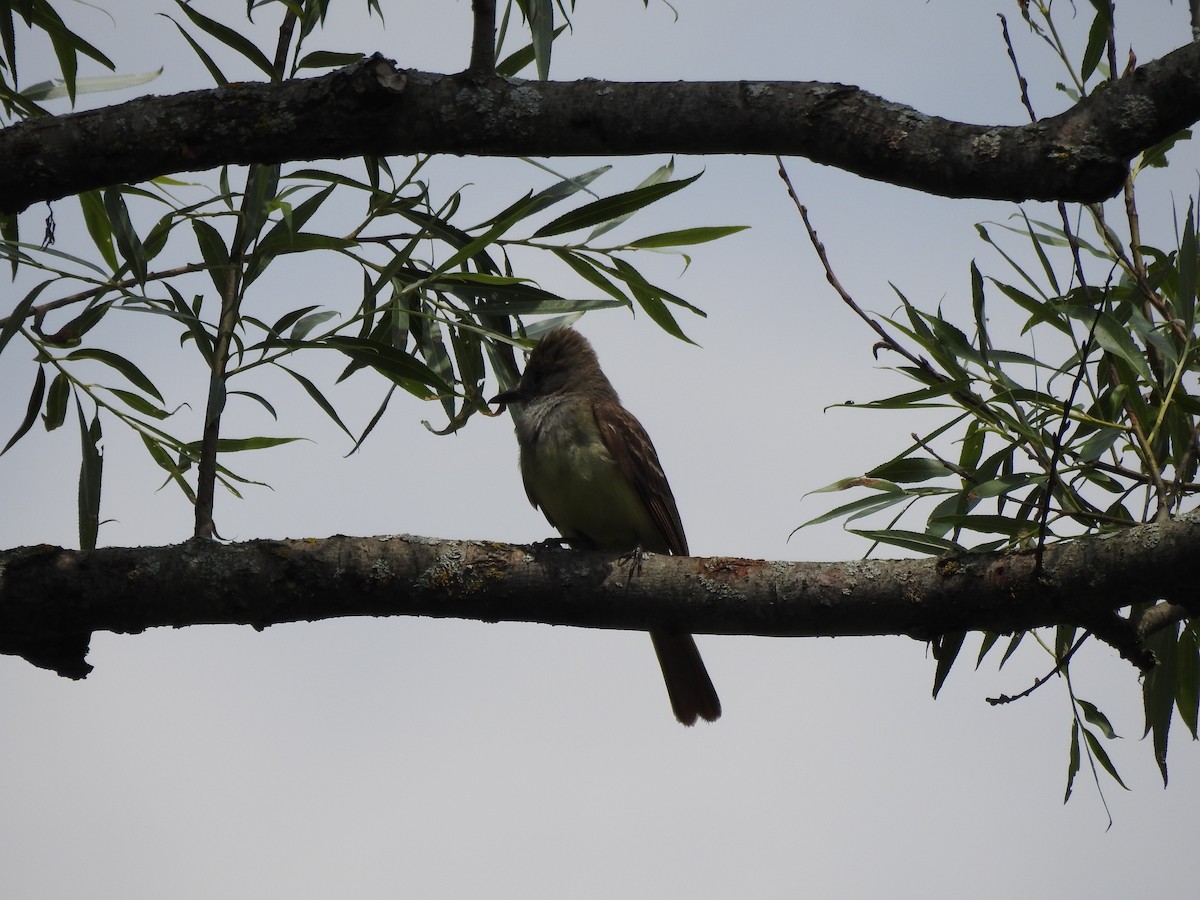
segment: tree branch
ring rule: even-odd
[[[1200,44],[1190,44],[1135,70],[1056,117],[1020,126],[983,126],[948,121],[887,101],[853,86],[813,82],[620,83],[599,81],[527,82],[471,73],[449,76],[401,70],[379,55],[319,78],[289,80],[279,84],[237,83],[218,89],[142,99],[95,110],[29,120],[0,130],[0,212],[17,212],[33,204],[116,183],[135,183],[165,174],[209,169],[217,166],[424,152],[503,156],[606,156],[666,152],[700,154],[735,153],[798,155],[868,177],[943,196],[1095,202],[1117,193],[1133,155],[1200,119]]]
[[[495,0],[472,0],[473,28],[471,56],[468,70],[477,74],[489,74],[495,71],[495,52],[496,30],[495,20],[496,10]]]
[[[78,679],[92,669],[84,660],[92,631],[135,633],[151,627],[224,623],[256,626],[347,616],[415,615],[497,621],[523,621],[602,628],[780,636],[909,635],[920,639],[954,630],[1012,631],[1063,623],[1094,622],[1102,614],[1147,600],[1192,603],[1196,548],[1200,543],[1200,513],[1169,522],[1051,545],[1045,549],[1043,580],[1033,581],[1033,551],[961,555],[954,558],[823,563],[770,562],[732,558],[648,556],[633,576],[627,561],[613,555],[475,541],[440,541],[412,536],[310,540],[261,540],[228,546],[203,539],[163,548],[105,548],[87,553],[46,546],[0,551],[0,651]]]

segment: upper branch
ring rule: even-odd
[[[93,630],[135,633],[150,627],[214,623],[266,625],[353,615],[408,615],[533,622],[607,628],[785,636],[904,634],[924,638],[949,631],[982,630],[1005,632],[1055,624],[1092,623],[1127,605],[1165,599],[1195,609],[1195,550],[1200,541],[1200,515],[1052,545],[1044,550],[1042,579],[1035,579],[1033,551],[963,555],[955,558],[824,563],[768,562],[742,559],[650,556],[637,567],[616,555],[476,542],[394,537],[258,541],[228,546],[204,539],[164,548],[106,548],[85,553],[44,546],[0,552],[0,653],[14,654],[70,677],[83,677],[91,668],[84,660]]]
[[[1116,193],[1132,156],[1200,118],[1200,44],[1190,44],[1135,70],[1056,117],[1020,126],[984,126],[947,121],[880,98],[856,87],[816,82],[526,82],[473,72],[450,76],[401,70],[379,55],[319,78],[290,80],[280,84],[246,83],[164,97],[148,97],[101,109],[24,121],[0,131],[0,212],[20,211],[31,204],[117,183],[134,183],[165,174],[209,169],[221,165],[419,153],[447,153],[492,156],[607,156],[655,153],[795,155],[895,184],[949,197],[1097,201]]]

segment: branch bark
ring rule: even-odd
[[[1167,522],[1048,546],[1044,552],[1042,580],[1034,581],[1034,551],[964,555],[956,558],[818,563],[650,555],[638,567],[616,555],[475,541],[443,541],[410,536],[255,541],[231,545],[202,540],[161,548],[105,548],[87,553],[45,546],[0,551],[0,651],[77,679],[92,669],[84,659],[92,631],[136,633],[152,627],[243,623],[261,629],[273,624],[348,616],[414,615],[496,621],[522,621],[601,628],[779,636],[909,635],[923,640],[947,631],[982,630],[1006,632],[1062,623],[1086,624],[1131,604],[1163,600],[1196,608],[1194,561],[1200,538],[1200,513]]]
[[[691,83],[525,82],[472,72],[451,76],[401,70],[378,54],[325,76],[273,84],[245,83],[165,97],[148,97],[100,109],[26,121],[0,131],[0,212],[18,212],[31,204],[117,183],[135,183],[161,175],[220,166],[424,152],[500,156],[605,156],[655,153],[795,155],[895,184],[949,197],[1096,202],[1118,192],[1131,157],[1200,119],[1200,44],[1190,44],[1139,68],[1056,117],[1020,126],[985,126],[948,121],[878,97],[853,86],[814,82],[695,82]]]

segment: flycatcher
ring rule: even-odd
[[[497,395],[491,402],[523,404],[516,421],[521,473],[530,502],[541,511],[572,548],[612,552],[638,551],[687,555],[688,548],[676,502],[650,438],[638,420],[623,407],[588,341],[573,329],[561,328],[550,331],[533,349],[517,388]],[[676,719],[685,725],[693,725],[698,717],[712,722],[721,715],[720,702],[691,634],[650,632]]]

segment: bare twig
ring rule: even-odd
[[[994,706],[1007,704],[1028,697],[1052,678],[1066,671],[1069,661],[1078,650],[1091,636],[1090,632],[1084,632],[1049,672],[1036,680],[1030,687],[1016,695],[1006,695],[1002,694],[996,697],[986,698],[987,703]]]
[[[275,57],[273,63],[273,70],[272,81],[278,82],[282,81],[286,74],[286,63],[288,51],[290,47],[295,25],[297,21],[297,14],[289,9],[285,14],[280,27]]]
[[[1018,81],[1021,102],[1027,111],[1031,121],[1036,121],[1037,117],[1033,109],[1028,93],[1028,83],[1021,73],[1018,62],[1008,30],[1006,17],[1000,13],[996,13],[1002,25],[1002,33],[1009,57]]]
[[[942,383],[948,379],[940,373],[936,372],[928,361],[914,355],[893,338],[877,321],[865,313],[844,288],[834,272],[830,263],[824,246],[811,223],[806,206],[799,199],[781,157],[776,156],[779,174],[785,183],[788,192],[802,219],[812,244],[823,266],[827,280],[848,307],[880,336],[882,346],[899,354],[926,373]]]
[[[495,0],[472,0],[472,8],[474,23],[469,71],[480,74],[491,74],[495,71],[496,7]]]
[[[40,330],[43,319],[50,312],[77,303],[92,300],[110,291],[132,287],[140,284],[136,278],[131,277],[124,280],[108,283],[31,307],[25,318],[32,319]],[[146,282],[170,279],[183,275],[206,270],[208,265],[201,263],[181,266],[176,268],[148,274],[144,280]],[[7,325],[11,317],[2,317],[0,321],[0,328]]]
[[[1058,472],[1070,419],[1070,412],[1087,370],[1087,356],[1093,344],[1094,336],[1103,308],[1097,305],[1096,313],[1086,338],[1079,350],[1079,368],[1075,375],[1067,398],[1064,402],[1062,416],[1053,443],[1051,457],[1047,466],[1047,482],[1042,493],[1039,514],[1039,530],[1036,552],[1035,577],[1041,578],[1051,504],[1056,484],[1061,483]],[[1062,224],[1072,255],[1075,277],[1090,302],[1092,293],[1083,270],[1079,241],[1070,224],[1065,202],[1059,201],[1057,205]],[[999,14],[1004,42],[1021,90],[1021,100],[1032,122],[1037,122],[1037,116],[1027,92],[1027,83],[1021,72],[1004,16]],[[1112,52],[1112,36],[1110,28],[1109,41],[1110,56]]]

